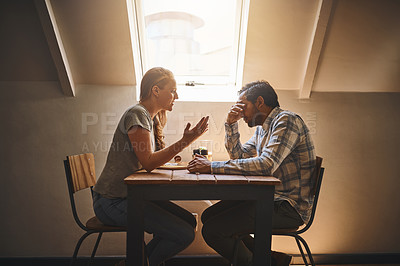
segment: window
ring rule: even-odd
[[[144,73],[153,66],[160,66],[170,69],[174,74],[177,81],[179,98],[184,101],[235,101],[242,82],[245,41],[247,29],[247,23],[249,0],[128,0],[128,7],[134,55],[136,76],[138,86]]]

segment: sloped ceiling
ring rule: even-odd
[[[331,13],[324,39],[312,87],[312,91],[400,92],[400,1],[394,0],[340,0],[332,2]],[[266,79],[280,89],[301,89],[308,57],[308,51],[312,39],[313,27],[318,14],[318,5],[320,1],[306,1],[286,0],[278,1],[252,0],[250,7],[244,78],[246,82],[258,79]]]
[[[0,81],[57,81],[58,79],[56,68],[53,62],[33,1],[9,0],[4,1],[0,1]]]
[[[131,44],[126,2],[122,0],[53,0],[51,2],[60,31],[75,82],[79,84],[127,85],[135,83],[132,48]]]
[[[294,1],[288,0],[278,1],[252,0],[250,6],[248,28],[245,57],[244,72],[244,83],[250,82],[256,80],[263,79],[267,80],[277,88],[284,89],[299,89],[303,79],[306,63],[309,44],[312,39],[312,34],[315,18],[317,14],[318,1]]]
[[[318,58],[311,91],[330,91],[389,92],[400,92],[400,4],[399,0],[309,0],[305,1],[291,0],[251,0],[246,48],[244,75],[244,82],[260,79],[266,79],[278,89],[287,89],[302,90],[307,66],[310,59],[309,51],[314,39],[314,30],[317,22],[321,3],[331,2],[329,20],[321,44],[321,51],[314,55]],[[73,79],[74,84],[123,85],[136,85],[126,0],[48,0],[52,7]],[[0,4],[0,32],[1,36],[0,51],[1,60],[0,69],[0,81],[20,81],[57,80],[56,64],[53,64],[33,0],[2,0]]]
[[[320,62],[313,90],[318,91],[351,91],[374,92],[378,91],[395,92],[400,90],[400,1],[394,0],[371,1],[355,0],[337,1],[326,39],[325,47]]]

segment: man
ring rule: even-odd
[[[316,163],[315,149],[307,127],[298,114],[280,109],[277,94],[267,81],[257,81],[248,84],[239,91],[239,99],[231,108],[228,113],[225,125],[226,136],[225,145],[231,159],[227,161],[209,161],[204,157],[198,154],[188,165],[188,170],[192,172],[222,174],[237,174],[275,176],[283,183],[275,188],[273,221],[273,228],[290,228],[299,226],[309,221],[312,204],[311,189],[313,185],[311,179]],[[245,232],[249,234],[239,245],[237,256],[237,265],[251,265],[252,259],[253,239],[250,235],[254,230],[255,202],[247,201],[221,201],[205,210],[202,216],[203,228],[202,233],[207,244],[232,263],[234,252],[234,248],[237,234]],[[257,126],[256,130],[251,139],[244,144],[240,144],[240,135],[238,131],[238,121],[242,118],[251,127]],[[278,252],[272,252],[272,265],[290,265],[291,256]]]

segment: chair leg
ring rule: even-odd
[[[86,238],[93,233],[95,232],[87,232],[83,235],[81,237],[78,241],[75,248],[70,264],[70,266],[72,266],[74,263],[77,257],[77,255],[81,245]]]
[[[239,245],[239,243],[245,235],[238,235],[240,236],[236,236],[235,244],[234,247],[233,260],[231,264],[229,265],[232,266],[236,266],[237,264],[237,257]]]
[[[100,242],[103,232],[99,232],[97,239],[92,252],[88,265],[91,265],[94,257],[95,255]]]
[[[299,250],[301,254],[304,264],[307,266],[309,265],[306,257],[305,256],[303,249],[299,240],[295,237],[296,242]]]
[[[306,250],[307,254],[308,257],[312,266],[315,266],[315,263],[313,259],[311,251],[308,245],[304,239],[301,236],[297,235],[295,237],[298,244],[300,250],[300,245],[299,240],[302,243]],[[303,256],[303,260],[305,259],[304,254],[304,253],[301,248],[301,252]],[[308,263],[305,264],[308,265]]]

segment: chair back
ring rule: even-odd
[[[311,191],[313,196],[315,196],[318,192],[319,194],[319,188],[318,186],[322,178],[322,176],[320,175],[322,163],[323,159],[322,158],[317,156],[316,159],[316,167],[313,173],[312,177],[312,181],[314,185],[313,186],[312,191]]]
[[[313,204],[311,212],[310,220],[307,222],[306,226],[302,228],[303,229],[297,231],[298,235],[308,230],[312,223],[314,219],[318,200],[324,171],[325,170],[322,166],[322,164],[323,158],[317,156],[316,159],[316,167],[313,173],[312,177],[313,187],[311,191],[311,192],[314,197]]]
[[[95,170],[94,155],[91,153],[82,154],[69,156],[68,155],[66,160],[64,160],[64,164],[69,194],[72,210],[74,218],[77,223],[83,230],[87,230],[86,226],[81,222],[78,216],[75,204],[75,200],[74,196],[75,192],[88,188],[92,188],[96,182]]]
[[[71,171],[71,175],[73,188],[74,193],[80,190],[90,187],[94,186],[96,182],[95,171],[94,155],[91,153],[87,153],[85,154],[81,154],[77,155],[67,156],[69,163]]]

